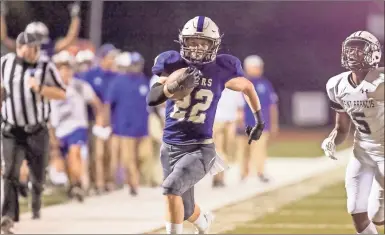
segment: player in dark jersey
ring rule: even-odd
[[[41,42],[41,55],[51,58],[54,54],[66,49],[75,41],[78,37],[80,26],[80,16],[79,18],[80,10],[80,3],[76,1],[73,5],[72,3],[69,8],[71,17],[71,21],[69,29],[65,37],[55,42],[49,37],[49,31],[47,27],[44,23],[40,22],[32,22],[26,26],[25,32],[37,35]],[[2,3],[2,8],[5,7],[1,12],[1,41],[9,50],[14,51],[16,50],[16,45],[15,40],[8,37],[7,32],[7,28],[5,20],[6,10],[6,6]]]
[[[179,41],[181,45],[181,51],[166,51],[157,56],[152,70],[154,74],[159,76],[159,80],[152,87],[147,97],[148,106],[156,106],[166,101],[166,120],[163,137],[163,144],[161,150],[161,162],[163,167],[164,181],[162,185],[167,204],[166,221],[167,234],[181,234],[183,230],[183,221],[187,220],[195,225],[198,234],[206,234],[213,220],[212,214],[207,212],[201,212],[199,206],[194,203],[194,186],[222,160],[216,154],[212,138],[212,131],[217,105],[224,88],[242,92],[246,96],[248,103],[254,114],[256,123],[254,127],[247,128],[250,144],[252,140],[258,140],[264,127],[264,122],[261,117],[260,102],[256,92],[251,82],[245,78],[239,59],[231,55],[225,54],[216,55],[222,39],[216,24],[209,17],[199,16],[188,21],[179,35]],[[194,88],[192,92],[182,100],[176,101],[171,99],[174,93],[187,88]],[[165,84],[167,77],[175,71],[188,67],[182,75],[172,83]]]

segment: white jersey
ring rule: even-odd
[[[92,88],[88,83],[78,79],[73,78],[67,88],[66,96],[66,100],[55,100],[51,101],[51,123],[53,127],[55,127],[56,131],[55,133],[57,137],[61,138],[71,133],[79,128],[88,128],[87,103],[90,102],[96,96]]]
[[[326,85],[327,92],[329,97],[332,102],[332,108],[339,112],[347,112],[355,126],[354,143],[354,151],[358,153],[363,154],[371,158],[384,158],[384,67],[370,71],[363,81],[356,87],[351,80],[351,72],[345,72],[331,78]]]
[[[237,115],[237,110],[244,107],[245,103],[243,96],[241,92],[234,91],[226,88],[222,91],[221,97],[218,103],[215,119],[215,121],[224,122],[231,122],[236,121]]]

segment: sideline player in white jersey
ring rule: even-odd
[[[88,155],[87,151],[88,127],[87,111],[86,107],[87,103],[91,104],[97,115],[96,123],[103,126],[102,105],[93,90],[89,84],[73,77],[74,69],[73,71],[74,59],[67,51],[63,51],[53,56],[53,60],[57,67],[64,83],[68,86],[66,99],[62,101],[57,101],[51,102],[52,111],[51,116],[51,123],[54,129],[55,136],[59,140],[59,144],[62,155],[66,160],[66,167],[70,183],[69,196],[75,196],[79,201],[83,201],[84,197],[84,193],[83,189],[84,183],[84,177],[87,172],[86,168],[88,167],[87,161]]]
[[[384,67],[378,68],[381,57],[381,46],[377,38],[367,31],[357,31],[349,36],[342,44],[341,62],[343,67],[350,70],[333,77],[327,82],[326,88],[332,107],[336,112],[336,122],[335,127],[329,136],[322,142],[322,148],[328,157],[335,159],[336,146],[342,143],[348,135],[352,121],[355,127],[353,153],[347,167],[345,181],[347,196],[347,208],[352,217],[357,234],[378,234],[375,225],[383,224],[384,220]],[[369,197],[372,192],[373,197]]]

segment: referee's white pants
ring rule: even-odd
[[[360,156],[358,151],[356,151],[351,157],[347,167],[345,180],[345,184],[347,195],[347,209],[350,214],[354,214],[368,212],[369,218],[376,222],[380,222],[384,221],[384,158],[375,160],[368,158],[364,158]]]

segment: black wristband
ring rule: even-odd
[[[257,111],[253,114],[255,119],[256,123],[264,123],[264,121],[262,116],[262,112],[263,111],[259,110]]]

